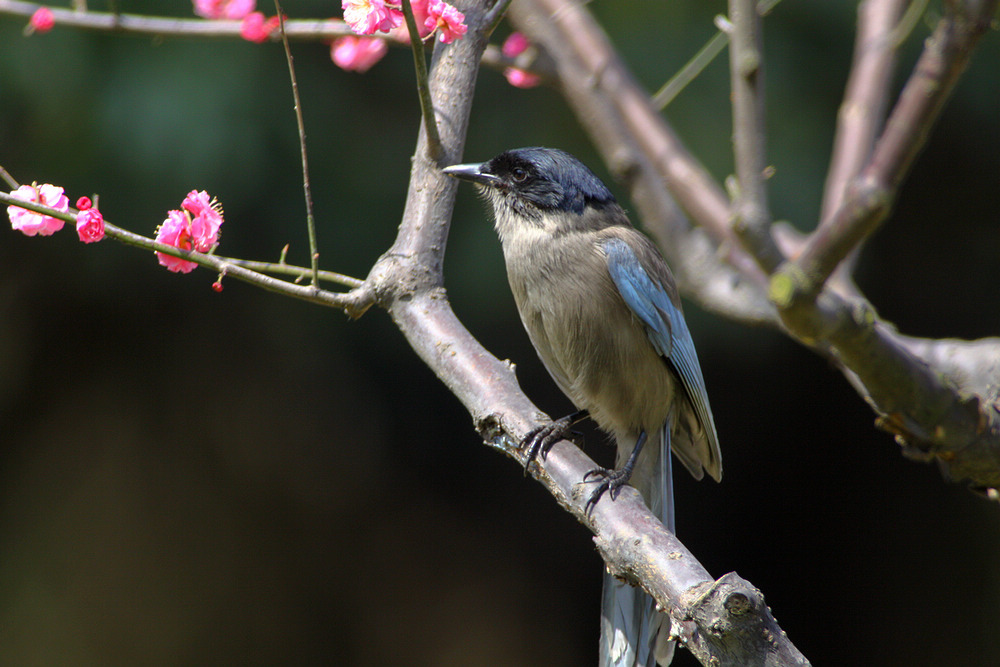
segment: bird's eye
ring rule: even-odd
[[[527,172],[524,168],[516,167],[511,170],[511,174],[514,180],[518,182],[523,182],[527,177]]]

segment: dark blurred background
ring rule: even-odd
[[[275,296],[229,279],[219,295],[207,270],[177,276],[158,266],[153,255],[108,241],[84,247],[69,228],[49,239],[0,232],[0,662],[12,665],[587,665],[596,663],[601,562],[587,534],[510,461],[481,446],[467,413],[412,353],[383,311],[350,323],[341,313]],[[762,589],[780,624],[814,664],[1000,665],[1000,524],[997,507],[942,479],[936,468],[903,460],[891,438],[873,427],[874,415],[834,369],[778,333],[723,320],[687,303],[688,320],[699,349],[725,455],[726,479],[719,485],[678,476],[679,535],[716,577],[733,569]],[[0,163],[21,181],[62,184],[71,198],[97,193],[108,220],[148,236],[190,189],[206,189],[226,206],[221,254],[274,260],[287,242],[290,262],[308,263],[296,129],[284,55],[277,44],[111,36],[62,28],[24,39],[22,18],[0,17]],[[908,334],[975,338],[999,334],[1000,39],[993,31],[985,40],[902,192],[896,212],[864,251],[858,278],[880,312]],[[419,118],[410,57],[398,48],[365,76],[337,70],[324,45],[300,43],[293,46],[308,135],[322,266],[360,277],[392,241],[401,211]],[[782,2],[766,23],[773,212],[807,231],[813,227],[853,41],[854,3]],[[508,293],[498,242],[471,187],[460,192],[446,263],[446,283],[457,313],[488,349],[517,363],[521,383],[536,404],[557,415],[569,407],[535,358]],[[516,90],[495,71],[481,72],[466,157],[478,161],[516,145],[566,147],[611,180],[560,97],[550,89]],[[591,2],[643,84],[654,91],[710,37],[724,2]],[[721,57],[666,112],[689,146],[720,180],[732,171],[726,56]],[[188,2],[120,2],[122,12],[191,15]],[[288,2],[291,17],[339,15],[339,2]],[[898,87],[929,31],[923,22],[904,48]],[[592,433],[586,451],[610,463],[611,448]]]

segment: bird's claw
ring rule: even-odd
[[[631,475],[629,471],[625,469],[596,468],[584,474],[584,483],[592,478],[600,478],[600,482],[597,487],[591,494],[585,505],[585,513],[589,514],[604,493],[608,492],[612,500],[616,499],[620,492],[621,488],[627,484]]]
[[[557,442],[564,439],[574,440],[583,434],[571,430],[571,426],[575,423],[574,415],[570,415],[532,429],[521,442],[521,448],[526,450],[525,469],[525,475],[531,462],[540,456],[543,461],[552,447]]]

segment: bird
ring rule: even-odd
[[[633,226],[607,186],[575,156],[555,148],[529,147],[504,151],[487,162],[451,165],[442,170],[452,177],[472,182],[492,207],[494,224],[502,247],[508,280],[523,325],[546,370],[578,410],[531,430],[522,441],[528,466],[539,455],[543,460],[555,442],[572,435],[573,424],[588,417],[617,443],[616,468],[594,468],[582,481],[596,483],[584,509],[590,513],[605,493],[614,501],[624,484],[631,483],[668,529],[675,532],[670,451],[700,481],[706,472],[718,482],[722,475],[721,451],[702,372],[672,273],[654,243]],[[652,666],[669,664],[674,650],[669,620],[648,595],[605,571],[602,598],[600,665]]]

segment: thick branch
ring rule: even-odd
[[[387,308],[411,346],[468,409],[484,438],[524,464],[524,455],[515,444],[544,416],[522,393],[510,366],[485,351],[454,316],[442,286],[442,257],[457,184],[438,170],[427,153],[426,133],[420,131],[403,220],[394,246],[375,264],[367,280],[367,288],[375,301]],[[583,511],[587,495],[577,491],[584,474],[596,465],[569,441],[555,445],[542,467],[533,466],[533,473],[567,509],[593,530],[613,569],[638,581],[654,595],[684,631],[682,639],[702,658],[721,664],[747,664],[746,656],[764,656],[766,650],[757,642],[736,658],[727,657],[731,647],[722,645],[751,624],[751,636],[779,638],[774,643],[790,657],[786,665],[804,662],[770,618],[759,592],[747,585],[727,595],[716,612],[717,597],[698,594],[718,588],[690,553],[652,515],[635,492],[622,493],[616,501],[603,498],[589,518]],[[479,60],[485,45],[485,6],[464,8],[470,29],[465,38],[450,45],[436,45],[431,65],[429,86],[441,124],[440,131],[445,160],[458,163],[465,136]],[[738,600],[729,607],[749,612],[744,616],[726,609],[725,600]]]

